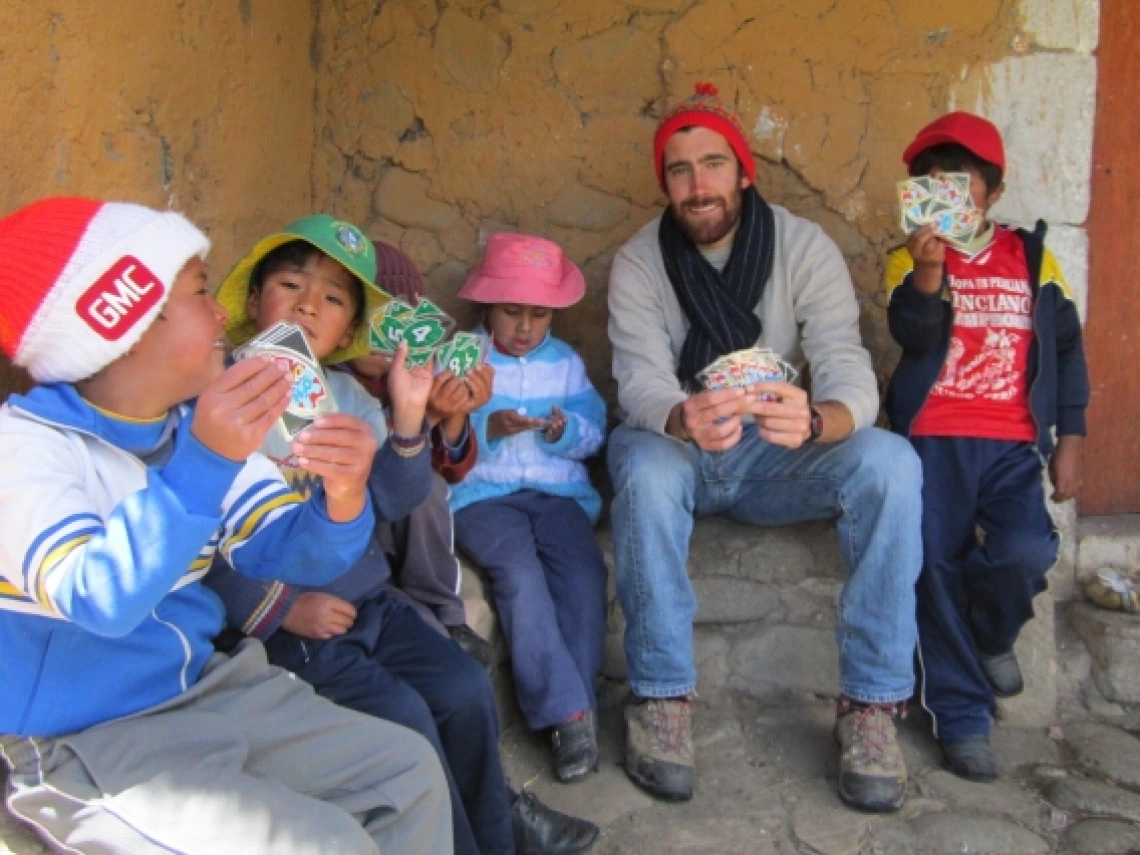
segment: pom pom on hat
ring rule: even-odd
[[[178,213],[155,211],[139,205],[74,198],[50,198],[33,203],[0,220],[0,347],[14,363],[27,369],[37,382],[74,382],[91,376],[129,351],[160,313],[178,274],[192,257],[206,255],[210,243],[204,234]]]
[[[725,106],[719,96],[719,91],[715,85],[709,82],[697,82],[694,87],[694,94],[678,104],[660,120],[654,136],[654,158],[656,174],[661,187],[665,189],[664,170],[664,149],[669,139],[680,129],[691,126],[701,126],[713,131],[724,137],[735,153],[750,181],[755,181],[756,165],[739,118]]]

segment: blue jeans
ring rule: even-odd
[[[698,605],[686,568],[693,517],[722,514],[745,523],[777,525],[838,516],[839,542],[850,573],[839,601],[837,634],[842,694],[861,702],[893,703],[910,698],[914,686],[913,655],[917,644],[915,586],[922,564],[921,519],[922,471],[917,457],[906,439],[878,429],[862,429],[838,444],[811,444],[794,451],[768,443],[748,424],[741,441],[727,452],[712,453],[655,433],[620,426],[609,439],[608,463],[616,494],[611,508],[618,594],[627,622],[625,645],[631,689],[642,697],[675,697],[693,692],[697,681],[691,628]]]

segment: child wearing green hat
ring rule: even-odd
[[[482,668],[453,642],[430,627],[410,605],[387,589],[390,567],[376,536],[358,563],[333,584],[311,588],[247,581],[217,561],[208,582],[224,601],[230,627],[264,641],[270,662],[292,671],[330,700],[364,713],[402,724],[425,736],[443,759],[451,794],[456,853],[512,852],[517,825],[529,823],[570,830],[585,846],[541,849],[561,853],[584,851],[592,842],[597,828],[537,805],[533,799],[516,799],[514,810],[498,756],[498,720],[491,683]],[[368,353],[366,317],[389,297],[375,286],[376,256],[372,242],[355,226],[322,214],[301,219],[259,242],[224,280],[217,299],[231,313],[227,333],[236,346],[280,321],[289,321],[301,327],[316,357],[327,365]],[[425,412],[433,384],[431,367],[408,369],[402,345],[388,375],[390,421],[377,400],[346,372],[328,371],[327,382],[340,410],[361,418],[371,427],[379,446],[368,482],[377,523],[390,523],[405,516],[426,498],[433,478]],[[272,433],[261,448],[300,493],[321,491],[322,479],[308,471],[303,447],[294,450]]]

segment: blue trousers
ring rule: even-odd
[[[810,444],[794,450],[768,443],[748,424],[738,445],[724,452],[710,452],[652,432],[619,426],[609,438],[608,461],[615,492],[612,513],[617,591],[627,622],[625,648],[631,689],[641,697],[665,698],[692,693],[697,682],[692,630],[698,602],[686,568],[694,518],[721,513],[746,524],[773,525],[838,517],[839,541],[850,575],[839,600],[837,630],[842,693],[856,701],[890,703],[909,699],[914,687],[915,583],[921,568],[919,461],[904,438],[874,428],[859,430],[841,442]]]
[[[995,697],[978,661],[979,652],[992,655],[1010,651],[1023,625],[1033,617],[1032,599],[1046,587],[1046,574],[1056,560],[1060,541],[1045,504],[1041,459],[1033,443],[964,438],[914,437],[911,441],[923,465],[923,511],[924,565],[917,589],[918,620],[923,683],[923,703],[934,719],[935,735],[942,740],[989,733]],[[976,528],[983,530],[984,542],[978,540]]]
[[[320,695],[351,709],[406,726],[424,736],[438,752],[449,783],[453,816],[455,852],[465,855],[497,855],[514,852],[510,800],[498,753],[499,722],[491,683],[483,669],[453,642],[428,626],[408,604],[384,592],[358,605],[356,622],[346,634],[324,641],[306,640],[280,629],[265,643],[270,662],[292,671],[311,684]]]
[[[509,647],[517,697],[529,726],[535,730],[551,727],[594,705],[593,682],[600,670],[603,652],[607,569],[590,520],[577,501],[533,491],[522,491],[507,496],[478,502],[455,513],[456,541],[490,577],[492,593]]]

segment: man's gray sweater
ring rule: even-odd
[[[852,413],[856,429],[872,425],[879,409],[877,387],[869,355],[861,343],[858,324],[859,311],[848,269],[838,248],[819,226],[774,205],[776,248],[773,269],[757,310],[764,329],[756,345],[770,348],[801,371],[810,364],[813,399],[842,401]],[[613,373],[618,383],[619,403],[626,426],[663,433],[670,410],[687,397],[675,373],[689,325],[666,273],[658,241],[659,217],[642,228],[618,251],[612,266],[609,289],[609,334],[613,347]]]

